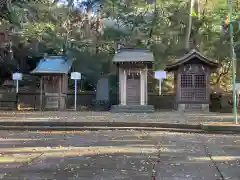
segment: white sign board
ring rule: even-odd
[[[16,73],[18,72],[12,74],[12,79],[15,80],[22,80],[22,73]]]
[[[240,83],[236,83],[236,87],[235,85],[237,91],[240,91]]]
[[[166,77],[166,71],[155,71],[155,75],[154,73],[155,79],[165,79]]]
[[[165,79],[166,77],[166,71],[155,71],[155,75],[154,73],[155,79],[158,79],[159,81],[159,95],[161,95],[162,87],[162,79]]]
[[[81,73],[77,72],[72,72],[71,75],[71,79],[76,80],[80,80],[81,78]]]
[[[76,112],[77,106],[77,80],[80,80],[81,78],[81,73],[77,72],[72,72],[71,75],[71,79],[75,81],[74,83],[75,85],[75,99],[74,102],[75,100],[74,104],[74,108]]]

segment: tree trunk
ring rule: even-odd
[[[99,41],[100,39],[99,40],[100,36],[100,31],[99,33],[100,29],[99,31],[100,27],[100,14],[99,11],[97,15],[96,26],[96,54],[99,54]]]
[[[84,20],[84,30],[85,38],[88,38],[86,39],[90,38],[91,34],[91,30],[92,14],[92,8],[91,4],[87,4],[86,7],[86,12]]]
[[[189,7],[189,16],[187,30],[185,42],[185,46],[186,50],[189,50],[190,48],[190,42],[192,27],[192,13],[193,7],[195,0],[189,0],[189,5],[188,3]]]
[[[192,48],[199,50],[200,48],[200,41],[199,30],[201,26],[200,23],[200,0],[195,0],[193,8],[194,8],[195,12],[197,12],[197,17],[194,17],[192,21],[192,26],[196,25],[195,26],[194,31],[192,36],[192,40],[193,44],[192,43]]]
[[[151,27],[148,39],[148,45],[150,45],[151,40],[153,33],[154,27],[156,23],[157,13],[157,4],[156,0],[154,0],[154,17],[153,18]]]

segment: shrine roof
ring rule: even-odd
[[[175,60],[175,61],[167,65],[166,64],[165,71],[171,71],[177,68],[181,65],[185,63],[186,63],[194,58],[197,58],[198,59],[209,66],[213,68],[217,68],[219,64],[218,63],[211,60],[206,57],[199,52],[194,49],[192,50],[180,58]]]
[[[31,73],[36,74],[67,74],[69,71],[72,65],[72,61],[69,59],[63,56],[49,56],[40,60],[37,66]]]
[[[152,52],[151,51],[147,49],[133,48],[122,48],[124,49],[119,49],[117,53],[115,55],[113,59],[113,63],[117,63],[132,62],[152,62],[154,61],[154,57]]]

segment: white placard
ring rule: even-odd
[[[236,90],[238,90],[239,92],[240,88],[240,83],[236,83],[235,86]]]
[[[12,74],[12,79],[15,80],[22,80],[22,73],[16,73],[18,72]]]
[[[80,80],[81,78],[81,73],[77,72],[72,72],[71,75],[71,79],[75,81],[74,84],[75,88],[75,92],[74,105],[74,109],[76,112],[77,108],[77,80]]]
[[[71,75],[71,79],[76,80],[80,80],[81,78],[81,73],[77,72],[72,72]]]
[[[155,75],[154,73],[155,79],[165,79],[166,77],[166,71],[155,71]]]

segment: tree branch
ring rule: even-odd
[[[231,66],[231,62],[228,62],[226,68],[224,68],[224,69],[219,75],[214,84],[215,85],[219,84],[219,83],[223,77],[227,75],[229,73]]]

